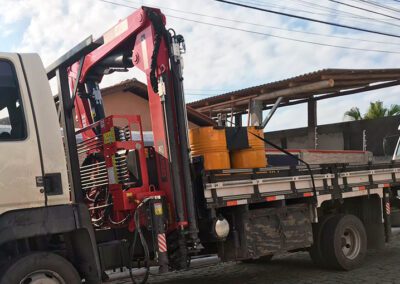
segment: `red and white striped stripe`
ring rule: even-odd
[[[159,252],[163,252],[161,253],[167,252],[167,248],[166,237],[164,233],[162,234],[158,234],[158,244]]]
[[[386,202],[385,206],[386,208],[386,214],[389,215],[391,214],[391,209],[390,202]]]
[[[279,195],[275,196],[269,196],[265,197],[265,200],[269,202],[272,201],[281,200],[285,199],[285,196],[283,195]]]
[[[364,186],[359,186],[357,187],[352,187],[352,191],[362,191],[366,190],[366,187]]]
[[[227,206],[231,206],[244,205],[248,203],[246,199],[241,199],[243,200],[235,200],[227,201]]]
[[[378,184],[378,187],[381,188],[389,188],[390,186],[390,184],[386,183],[384,184]]]

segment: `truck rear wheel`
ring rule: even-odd
[[[60,284],[77,284],[81,283],[81,279],[78,273],[71,263],[61,256],[51,253],[38,252],[40,253],[32,253],[18,258],[2,269],[0,284],[8,284],[12,283],[19,284],[33,284],[37,283]]]
[[[363,261],[366,255],[367,247],[367,235],[363,224],[360,219],[353,215],[338,215],[328,220],[323,229],[322,236],[322,254],[329,267],[344,270],[350,270],[359,266]]]
[[[317,224],[313,224],[313,245],[310,247],[309,252],[311,258],[314,264],[321,267],[325,267],[326,266],[326,262],[322,254],[322,246],[323,248],[322,239],[322,234],[324,227],[328,220],[336,216],[334,215],[328,215],[320,218],[319,222]]]

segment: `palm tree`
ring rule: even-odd
[[[381,101],[377,101],[375,102],[371,102],[369,107],[366,113],[362,116],[360,111],[358,107],[353,107],[349,110],[345,112],[344,116],[345,118],[349,118],[351,120],[372,119],[390,116],[400,115],[400,105],[396,104],[392,104],[389,108],[384,107],[383,102]]]
[[[381,101],[377,101],[375,102],[371,102],[366,114],[364,115],[364,119],[372,119],[379,118],[387,116],[388,110],[388,109],[383,106],[383,102]]]
[[[362,116],[358,107],[352,107],[350,110],[345,112],[344,116],[354,121],[355,120],[361,120],[362,118]]]
[[[387,112],[387,115],[390,116],[400,115],[400,105],[394,104],[392,104],[389,108]]]

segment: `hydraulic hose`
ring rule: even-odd
[[[135,229],[134,239],[131,246],[130,250],[130,259],[133,259],[134,255],[134,251],[136,244],[138,236],[139,236],[140,241],[144,250],[145,256],[145,264],[146,272],[143,279],[138,283],[140,284],[144,284],[147,282],[150,272],[150,257],[149,248],[146,240],[141,229],[139,215],[139,211],[142,206],[147,202],[153,198],[146,198],[139,204],[135,211],[134,216],[134,222],[136,230]],[[133,284],[137,284],[137,283],[134,278],[132,272],[132,268],[130,264],[127,268],[128,268],[130,277]]]

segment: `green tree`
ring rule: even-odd
[[[383,102],[381,101],[377,101],[375,102],[371,102],[366,114],[364,115],[364,119],[372,119],[379,118],[387,116],[388,110],[388,109],[383,106]]]
[[[400,105],[396,104],[392,104],[389,108],[384,107],[383,102],[381,101],[374,101],[376,102],[371,102],[369,107],[367,111],[364,115],[361,115],[361,113],[358,107],[353,107],[349,110],[345,112],[344,117],[349,119],[351,120],[372,119],[384,117],[389,116],[400,115]]]
[[[387,114],[389,116],[400,115],[400,105],[394,104],[392,104],[389,108]]]
[[[351,109],[345,112],[344,116],[350,119],[351,120],[361,120],[362,118],[362,116],[358,107],[352,107]]]

